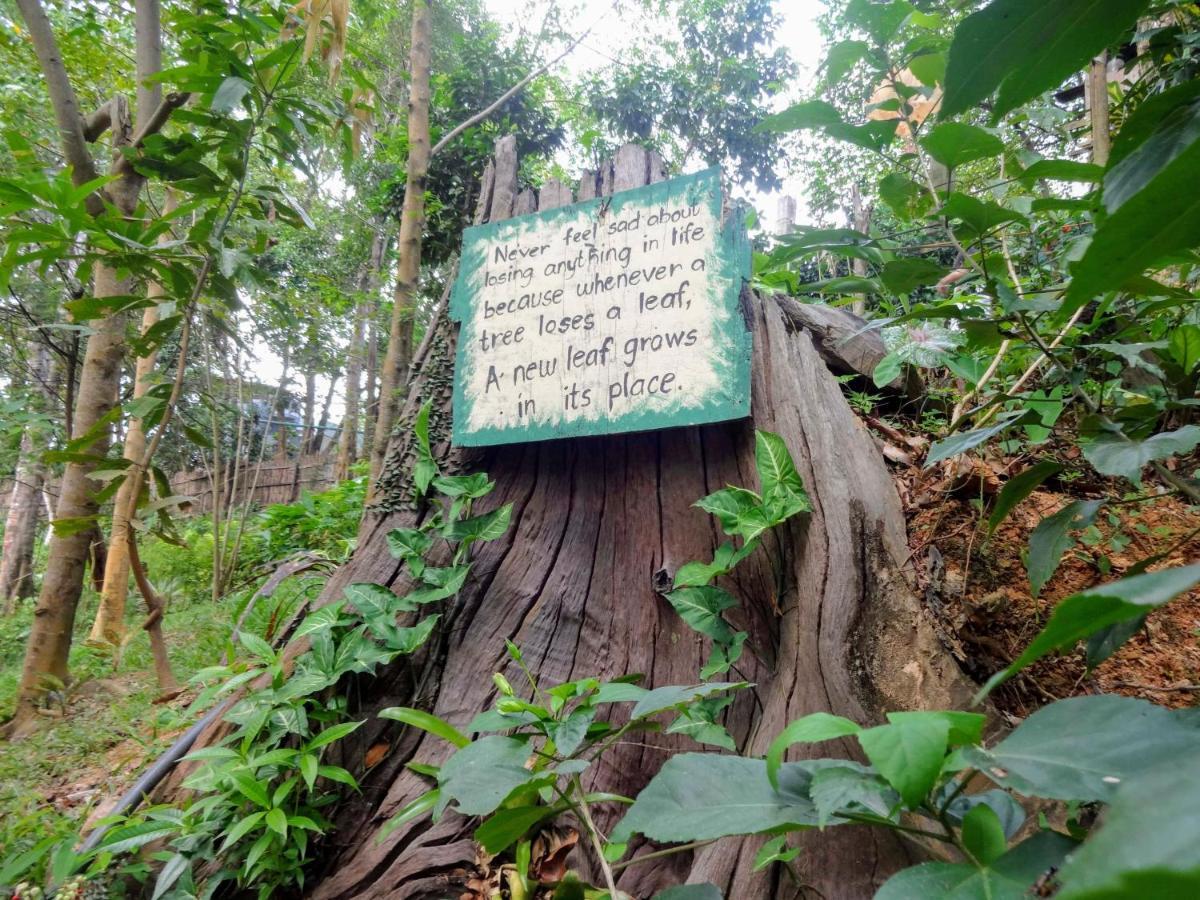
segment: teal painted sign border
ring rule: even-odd
[[[472,310],[475,299],[475,286],[485,270],[488,242],[515,240],[532,227],[551,229],[583,214],[595,220],[607,206],[606,215],[618,220],[624,210],[677,203],[706,206],[716,223],[722,219],[721,169],[715,168],[595,199],[465,229],[458,275],[450,297],[449,314],[461,326],[456,353],[453,401],[453,444],[460,446],[484,446],[581,436],[641,431],[702,424],[746,417],[750,411],[750,368],[752,343],[740,306],[740,292],[750,276],[751,254],[740,212],[736,209],[720,232],[713,237],[711,250],[705,256],[707,277],[715,311],[710,338],[720,387],[702,398],[683,399],[658,410],[631,410],[618,415],[549,422],[532,421],[501,427],[486,426],[472,430],[467,427],[471,410],[465,387],[469,347],[476,338]]]

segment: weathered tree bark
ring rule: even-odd
[[[408,372],[412,357],[412,321],[420,271],[422,236],[425,218],[424,197],[431,149],[429,120],[431,49],[429,0],[412,0],[412,15],[410,63],[411,74],[407,129],[408,133],[408,152],[405,193],[397,244],[398,252],[397,279],[388,345],[380,379],[379,400],[370,460],[371,484],[369,495],[382,468],[392,431],[399,399],[398,395]]]
[[[41,512],[41,492],[46,478],[46,467],[42,460],[45,444],[44,430],[31,421],[23,431],[4,530],[3,547],[0,557],[0,601],[5,615],[12,613],[16,602],[34,595],[32,560]],[[30,383],[38,390],[46,390],[50,376],[49,350],[40,340],[29,341]]]
[[[685,561],[709,558],[722,538],[710,517],[691,505],[696,499],[727,484],[755,485],[754,428],[780,433],[791,450],[811,496],[813,512],[774,535],[725,585],[742,600],[741,623],[752,637],[739,671],[757,686],[730,706],[726,723],[743,753],[760,754],[789,720],[822,709],[870,723],[892,708],[955,707],[969,696],[966,683],[937,641],[909,581],[905,527],[899,501],[876,445],[844,400],[803,321],[775,298],[746,292],[742,299],[754,342],[751,419],[699,427],[458,451],[448,445],[456,327],[439,306],[416,356],[414,375],[400,422],[409,423],[425,400],[433,400],[431,428],[436,451],[449,471],[485,471],[497,482],[487,506],[513,503],[511,531],[479,552],[470,582],[443,619],[442,639],[423,656],[398,663],[360,691],[363,726],[337,748],[344,764],[360,767],[366,750],[382,740],[391,746],[387,757],[362,777],[362,790],[332,812],[338,828],[305,891],[312,897],[456,898],[477,863],[472,821],[449,813],[436,825],[417,820],[379,842],[382,824],[429,785],[404,765],[415,760],[438,765],[450,754],[446,743],[371,715],[385,705],[419,705],[461,727],[496,699],[491,673],[502,670],[517,685],[502,639],[515,640],[541,683],[643,672],[647,686],[694,683],[709,648],[655,591]],[[866,897],[916,851],[888,833],[844,826],[801,836],[803,879],[830,899]],[[713,881],[733,900],[794,897],[796,887],[751,870],[758,839],[731,839],[620,872],[618,886],[637,899],[685,881]],[[411,429],[397,428],[354,558],[332,578],[320,602],[331,602],[349,582],[370,581],[403,588],[398,564],[387,552],[385,536],[391,528],[413,524],[421,514],[410,505]],[[613,749],[585,775],[588,788],[635,795],[673,750],[689,747],[682,737],[655,735]],[[514,142],[505,138],[485,178],[479,220],[505,219],[518,204]],[[601,193],[632,188],[664,177],[656,157],[627,145],[612,164],[584,180]],[[571,191],[552,182],[539,193],[541,209],[571,202]],[[569,863],[595,881],[599,878],[584,852],[576,848]],[[598,826],[606,832],[621,813],[599,806]],[[177,790],[181,770],[165,790]],[[848,742],[832,752],[854,753]]]

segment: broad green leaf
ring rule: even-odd
[[[1063,159],[1044,159],[1033,163],[1021,173],[1020,180],[1028,186],[1039,180],[1053,180],[1098,183],[1104,178],[1104,167],[1095,164]]]
[[[499,538],[507,531],[511,519],[512,503],[508,503],[492,511],[460,521],[450,523],[443,533],[448,540],[461,542],[478,540],[489,541]]]
[[[293,635],[293,638],[299,638],[320,631],[326,630],[334,626],[340,619],[342,603],[338,601],[315,611],[305,618]]]
[[[1113,624],[1140,618],[1149,611],[1166,603],[1200,583],[1200,563],[1137,575],[1080,592],[1060,602],[1055,608],[1048,623],[1016,660],[988,681],[980,695],[985,695],[1012,675],[1053,651],[1072,647],[1081,640]]]
[[[989,750],[968,747],[963,753],[967,761],[993,780],[1024,795],[1054,799],[1111,802],[1119,785],[1160,766],[1169,767],[1193,763],[1200,736],[1200,722],[1187,711],[1168,710],[1143,700],[1115,695],[1092,695],[1053,702],[1034,712],[1001,742]]]
[[[224,114],[230,112],[241,103],[247,94],[251,91],[253,86],[243,78],[231,75],[226,77],[214,93],[210,106],[213,112]]]
[[[414,558],[421,558],[433,545],[433,536],[419,530],[411,528],[398,528],[389,531],[386,538],[389,552],[394,558],[407,560]],[[414,573],[419,577],[419,573]]]
[[[878,187],[880,197],[900,220],[909,221],[926,213],[932,200],[926,187],[900,173],[892,172],[880,179]]]
[[[823,84],[836,84],[860,61],[869,53],[870,47],[865,41],[855,40],[844,40],[832,46],[827,53],[824,64]]]
[[[1067,900],[1097,900],[1124,897],[1200,897],[1200,855],[1195,851],[1200,844],[1200,767],[1194,753],[1182,758],[1178,766],[1165,766],[1119,785],[1097,831],[1069,858],[1058,875],[1063,887],[1055,896]]]
[[[707,585],[715,578],[725,575],[757,548],[757,541],[747,541],[738,549],[730,542],[725,542],[715,551],[713,559],[709,564],[696,561],[685,563],[676,573],[673,584],[675,588]]]
[[[865,767],[847,761],[841,765],[817,770],[813,774],[809,795],[818,811],[819,827],[823,828],[839,813],[866,813],[886,819],[894,806],[898,804],[899,798],[884,780]]]
[[[998,91],[992,113],[995,120],[1024,102],[1060,84],[1083,67],[1091,58],[1126,35],[1149,4],[1148,0],[1056,0],[1052,4],[1039,0],[994,0],[987,7],[967,17],[956,29],[949,53],[945,83],[945,95],[940,115],[944,118],[963,113]]]
[[[1194,188],[1195,173],[1200,167],[1200,100],[1193,101],[1162,119],[1154,133],[1106,173],[1103,196],[1109,215],[1100,222],[1082,258],[1071,267],[1072,279],[1064,301],[1064,310],[1072,310],[1126,281],[1171,254],[1200,244],[1200,198]]]
[[[875,727],[859,732],[857,737],[867,757],[875,769],[901,796],[907,806],[911,808],[918,807],[937,781],[947,747],[950,725],[945,719],[929,718],[916,718]]]
[[[896,293],[908,293],[918,286],[935,283],[949,272],[943,266],[928,258],[915,257],[891,260],[886,263],[880,275],[880,280],[890,290]]]
[[[496,810],[513,791],[539,776],[524,766],[531,753],[526,741],[491,734],[460,748],[447,760],[438,773],[439,786],[443,800],[456,802],[460,812],[465,815],[487,815]]]
[[[964,846],[978,862],[988,865],[1003,855],[1007,848],[1007,841],[1004,829],[996,812],[986,804],[977,804],[962,818],[961,833]]]
[[[755,131],[786,132],[809,129],[821,130],[830,137],[878,152],[885,148],[894,139],[898,120],[873,120],[861,125],[855,125],[845,122],[838,111],[829,103],[819,100],[812,100],[799,103],[784,111],[768,117],[755,127]]]
[[[943,217],[960,221],[965,231],[975,237],[981,236],[1006,223],[1026,221],[1025,217],[1015,210],[1004,207],[990,200],[983,200],[958,192],[950,193],[946,201],[937,213]]]
[[[282,836],[286,836],[287,830],[287,819],[286,814],[283,809],[277,807],[270,810],[266,813],[266,823],[269,828]]]
[[[1171,332],[1168,344],[1169,355],[1178,365],[1185,375],[1190,373],[1200,365],[1200,325],[1185,324],[1175,328]]]
[[[475,840],[483,846],[489,853],[497,854],[507,849],[531,828],[548,817],[555,814],[555,808],[546,806],[523,806],[498,811],[488,818],[474,833]]]
[[[988,535],[993,534],[998,527],[1013,509],[1049,478],[1061,472],[1063,467],[1052,460],[1041,460],[1011,478],[1005,483],[998,496],[988,520]]]
[[[1003,142],[996,136],[977,126],[956,122],[942,122],[920,140],[921,145],[930,156],[948,168],[954,168],[966,163],[1000,155],[1004,149]]]
[[[962,822],[970,811],[979,805],[987,805],[996,815],[1006,839],[1010,839],[1020,830],[1026,819],[1025,810],[1010,792],[997,788],[975,794],[963,793],[953,801],[947,811],[947,817],[953,822]],[[946,783],[946,789],[956,790],[959,783],[955,781]]]
[[[236,822],[227,832],[221,845],[221,853],[230,847],[255,828],[266,815],[264,811],[256,811]]]
[[[926,467],[961,454],[985,442],[1015,424],[1026,415],[1025,411],[1011,411],[1000,415],[989,425],[982,428],[954,434],[933,444],[930,449],[925,462]]]
[[[159,872],[156,880],[154,889],[151,895],[151,900],[158,900],[166,894],[175,884],[181,876],[189,867],[191,863],[189,856],[180,852],[173,854]]]
[[[275,652],[269,643],[259,636],[248,631],[241,631],[238,635],[239,642],[256,657],[267,662],[273,662],[275,658]]]
[[[470,743],[470,739],[444,720],[430,713],[417,709],[405,707],[390,707],[382,710],[378,713],[379,717],[398,721],[437,736],[459,748],[465,747]]]
[[[986,718],[983,714],[956,710],[942,711],[923,711],[896,711],[887,713],[888,722],[900,724],[924,721],[945,722],[948,728],[947,743],[951,747],[980,743]]]
[[[909,61],[908,68],[911,73],[916,76],[923,85],[932,88],[944,82],[947,62],[946,57],[943,53],[924,53],[914,57]]]
[[[611,840],[622,844],[639,833],[654,841],[679,842],[713,839],[729,835],[758,833],[788,826],[797,827],[817,824],[816,810],[806,795],[811,776],[809,764],[787,763],[779,772],[780,789],[776,790],[767,779],[765,761],[726,755],[685,753],[670,756],[611,834]]]
[[[903,371],[903,362],[899,354],[893,351],[888,353],[877,363],[872,371],[872,380],[875,386],[881,388],[890,385],[900,377]]]
[[[1174,431],[1156,434],[1144,440],[1129,440],[1121,435],[1104,432],[1089,440],[1081,442],[1082,453],[1093,467],[1102,474],[1123,477],[1135,483],[1141,483],[1141,472],[1145,465],[1153,461],[1190,453],[1200,442],[1200,425],[1186,425]]]
[[[850,0],[845,9],[845,17],[847,22],[864,30],[872,39],[876,45],[885,46],[896,34],[901,27],[914,13],[914,6],[907,0],[889,0],[882,2],[875,0]]]
[[[345,597],[365,619],[393,617],[399,613],[414,611],[418,606],[406,596],[401,597],[383,585],[372,583],[352,583],[345,587],[343,593]]]
[[[777,786],[777,774],[782,764],[784,754],[788,747],[798,743],[809,743],[820,742],[860,733],[863,729],[851,720],[825,712],[816,712],[805,716],[791,723],[775,738],[770,746],[766,757],[768,777],[772,785]]]
[[[727,643],[732,640],[733,630],[721,617],[721,611],[737,606],[737,600],[725,590],[716,586],[707,585],[678,588],[664,595],[670,604],[691,628],[719,643]]]
[[[875,895],[875,900],[977,900],[1027,900],[1031,895],[1030,888],[1044,876],[1051,874],[1078,845],[1065,835],[1048,830],[1038,832],[994,861],[992,865],[979,868],[966,864],[933,862],[902,870],[890,879]]]
[[[1075,539],[1069,532],[1089,527],[1104,504],[1105,500],[1073,501],[1053,514],[1042,519],[1031,534],[1027,562],[1028,572],[1032,593],[1036,598],[1057,569],[1063,556],[1074,545]]]
[[[1200,96],[1200,82],[1192,79],[1155,94],[1145,97],[1129,112],[1113,142],[1108,163],[1109,169],[1114,169],[1159,130],[1164,120],[1168,118]]]
[[[114,856],[124,854],[157,840],[165,838],[178,832],[179,828],[175,823],[157,821],[144,821],[117,827],[105,834],[97,849],[113,854]]]
[[[680,709],[697,700],[727,691],[739,690],[750,686],[745,682],[730,683],[722,682],[709,682],[701,684],[682,686],[665,686],[646,692],[640,696],[630,715],[631,719],[643,718],[672,709]],[[611,702],[601,698],[604,691],[603,687],[597,697],[597,702]]]
[[[731,486],[713,493],[697,501],[694,505],[714,516],[721,525],[726,534],[740,536],[747,541],[753,540],[772,526],[763,508],[762,499],[757,495],[743,488]]]
[[[881,286],[878,279],[860,276],[842,276],[801,284],[797,288],[798,292],[803,293],[838,294],[863,293],[872,294],[881,292]]]

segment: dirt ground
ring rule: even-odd
[[[986,520],[1005,472],[997,467],[973,460],[968,471],[898,472],[899,488],[908,512],[910,546],[927,607],[937,622],[942,637],[968,673],[981,682],[1015,658],[1044,625],[1057,602],[1084,589],[1119,578],[1141,559],[1168,552],[1151,570],[1200,561],[1200,515],[1183,503],[1167,495],[1104,507],[1093,528],[1082,533],[1038,598],[1033,596],[1024,561],[1032,531],[1043,517],[1078,499],[1098,499],[1101,495],[1076,485],[1050,483],[1017,506],[989,539]],[[1044,703],[1074,695],[1108,692],[1143,698],[1170,707],[1192,706],[1200,695],[1200,589],[1151,613],[1144,628],[1093,672],[1087,671],[1082,648],[1041,660],[991,695],[998,709],[1011,718],[1024,717]]]

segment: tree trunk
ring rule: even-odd
[[[758,687],[737,696],[724,722],[743,753],[760,755],[787,722],[813,711],[829,711],[863,722],[878,722],[885,710],[924,707],[951,708],[970,697],[965,682],[926,621],[911,585],[903,512],[878,447],[848,406],[803,321],[772,297],[744,293],[744,306],[753,335],[752,419],[706,426],[458,451],[447,447],[456,327],[439,305],[416,357],[416,370],[400,421],[407,425],[425,400],[433,400],[431,435],[446,471],[485,471],[497,484],[487,506],[514,503],[510,533],[482,548],[456,607],[446,611],[446,641],[423,658],[392,666],[363,688],[357,716],[369,722],[337,747],[343,764],[359,767],[366,750],[381,741],[390,745],[388,757],[362,776],[362,788],[332,813],[338,827],[305,891],[310,897],[457,898],[477,865],[472,821],[449,812],[437,825],[418,819],[379,842],[383,823],[429,786],[406,762],[443,763],[448,744],[372,716],[385,705],[421,706],[461,728],[496,699],[491,673],[504,671],[514,685],[523,681],[507,659],[503,638],[517,642],[540,683],[644,673],[646,687],[694,683],[709,649],[654,589],[686,561],[710,558],[722,535],[693,501],[728,484],[755,485],[754,428],[776,431],[787,442],[809,491],[813,513],[785,526],[742,566],[727,586],[742,600],[742,623],[751,637],[739,671]],[[827,898],[865,898],[916,852],[889,833],[845,826],[803,835],[802,878]],[[751,870],[760,839],[731,839],[620,872],[618,887],[639,899],[684,881],[713,881],[733,900],[795,897],[796,887]],[[411,428],[397,428],[372,507],[361,526],[356,554],[329,582],[319,603],[337,599],[346,584],[362,580],[404,587],[384,539],[389,530],[417,520],[410,503]],[[645,741],[616,746],[584,775],[587,789],[636,795],[673,750],[696,748],[679,736],[651,735]],[[504,138],[486,178],[480,221],[509,217],[517,197],[515,140]],[[662,179],[661,162],[638,148],[627,145],[596,180],[604,194]],[[541,190],[542,209],[571,202],[571,191],[553,182]],[[599,877],[586,854],[577,848],[568,863],[596,883]],[[597,825],[607,833],[620,813],[600,806]]]
[[[340,482],[348,478],[350,468],[359,458],[360,405],[367,325],[374,315],[378,301],[379,275],[388,242],[385,230],[379,227],[373,240],[370,257],[365,266],[358,286],[359,292],[347,361],[345,395],[345,408],[334,471],[334,482]]]
[[[309,454],[318,454],[322,452],[325,442],[324,438],[326,429],[328,425],[331,406],[337,383],[340,378],[340,373],[334,371],[330,376],[329,386],[322,404],[321,414],[314,430],[313,435],[305,452]]]
[[[46,475],[46,467],[42,460],[45,444],[44,429],[32,421],[23,431],[4,530],[3,549],[0,555],[0,601],[5,615],[12,613],[16,602],[34,595],[32,564],[35,543],[41,515],[41,495]],[[30,384],[37,390],[45,390],[50,377],[49,351],[41,341],[32,341],[28,344],[30,357]]]
[[[408,155],[404,201],[398,238],[398,269],[388,346],[381,374],[378,411],[370,460],[371,478],[368,489],[369,498],[382,468],[392,432],[401,388],[405,383],[412,357],[412,318],[420,271],[422,234],[424,225],[424,198],[431,146],[429,120],[431,47],[429,3],[424,0],[413,0],[410,55],[411,77],[408,117]]]
[[[115,495],[110,531],[110,550],[106,562],[100,600],[89,636],[90,641],[120,646],[125,633],[125,616],[129,585],[130,561],[128,533],[130,529],[128,510],[136,507],[136,500],[131,504],[131,496],[145,481],[127,475]],[[146,448],[146,432],[141,418],[130,416],[124,439],[123,457],[136,464],[140,462]],[[157,363],[157,350],[153,350],[136,360],[132,396],[134,401],[144,396],[150,387]],[[159,320],[158,302],[142,311],[141,333],[145,335]],[[163,287],[155,282],[147,285],[147,298],[156,302],[168,296]],[[166,212],[172,212],[176,205],[173,191],[168,191],[164,207]],[[139,97],[139,115],[149,115],[141,111],[144,106],[157,106],[157,99],[149,98],[143,102]],[[169,233],[159,239],[163,243],[172,239]]]

